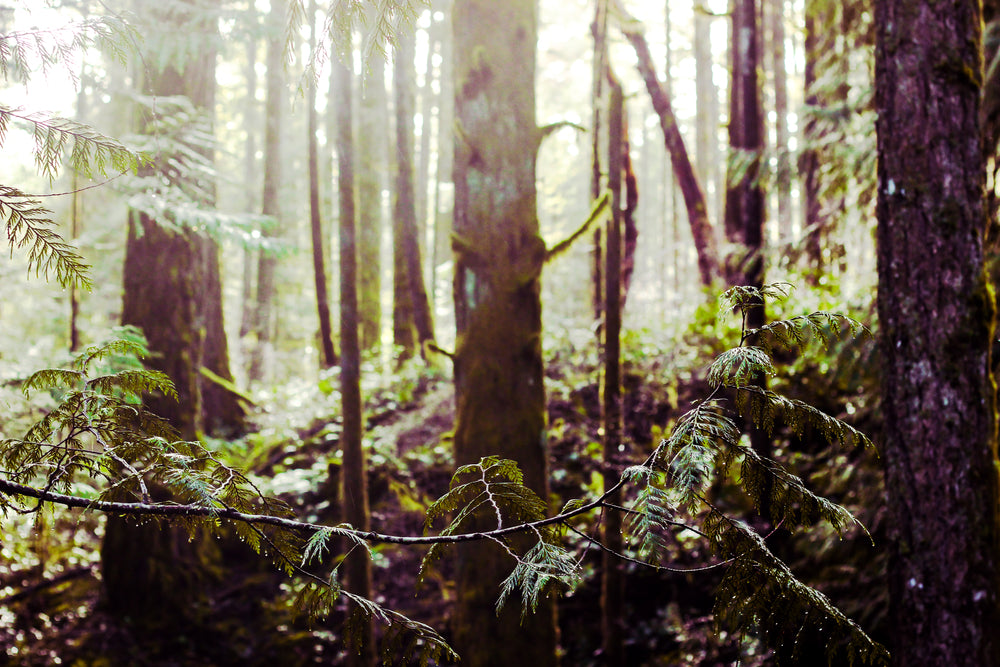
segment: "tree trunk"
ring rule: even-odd
[[[723,186],[719,172],[719,154],[718,129],[720,122],[718,91],[713,79],[713,71],[714,63],[711,40],[711,23],[713,19],[705,13],[705,0],[694,0],[694,41],[693,45],[695,62],[697,116],[696,121],[695,162],[706,193],[714,192],[715,196],[708,195],[710,219],[719,219],[718,211],[719,193]]]
[[[339,204],[341,369],[341,381],[343,420],[341,447],[343,452],[342,489],[342,504],[345,522],[362,531],[368,530],[370,521],[367,490],[365,457],[362,440],[363,422],[360,388],[360,347],[358,326],[357,267],[357,247],[354,192],[354,163],[352,125],[352,72],[336,58],[332,64],[336,79]],[[355,549],[345,560],[342,566],[348,590],[366,598],[372,598],[372,577],[371,562],[365,550]],[[360,636],[354,638],[360,650],[349,652],[349,664],[353,667],[368,667],[375,664],[375,653],[372,620],[357,626]]]
[[[163,227],[142,212],[130,211],[126,247],[122,322],[142,328],[153,353],[147,365],[168,375],[177,387],[177,400],[157,395],[148,396],[145,405],[171,422],[183,438],[193,439],[204,433],[229,434],[242,431],[244,413],[235,396],[203,375],[203,368],[231,381],[226,340],[222,325],[222,297],[217,244],[194,229]],[[101,550],[105,600],[109,610],[144,627],[195,620],[200,609],[210,571],[201,565],[216,549],[210,542],[190,541],[185,531],[151,523],[135,526],[121,518],[109,517]],[[151,9],[157,28],[173,24],[176,30],[206,36],[207,44],[187,60],[183,71],[169,65],[160,71],[148,67],[147,93],[164,96],[187,95],[196,107],[212,110],[215,96],[215,24],[196,12],[165,14]]]
[[[818,284],[818,279],[823,271],[822,238],[824,224],[822,206],[820,199],[819,164],[819,150],[817,146],[820,138],[815,113],[810,113],[809,109],[819,110],[820,100],[816,87],[823,40],[820,32],[824,22],[822,13],[829,10],[829,6],[820,0],[807,0],[805,8],[805,56],[804,87],[806,110],[806,118],[803,128],[803,142],[805,147],[801,154],[799,168],[802,176],[805,249],[810,268],[809,279],[812,284]]]
[[[385,85],[385,62],[378,56],[369,59],[361,75],[363,77],[358,136],[358,198],[360,205],[358,212],[359,240],[359,301],[362,350],[368,350],[379,344],[381,337],[381,289],[383,216],[382,193],[386,186],[388,115],[388,98]]]
[[[540,278],[546,250],[537,218],[535,159],[540,134],[535,123],[535,55],[537,31],[536,0],[457,0],[454,11],[456,125],[461,131],[455,146],[454,292],[458,341],[455,354],[456,418],[454,446],[457,466],[477,461],[489,454],[516,460],[524,473],[524,483],[544,499],[548,498],[547,452],[541,335]],[[509,603],[498,615],[495,608],[500,583],[515,565],[496,544],[481,541],[458,548],[458,600],[455,612],[454,645],[466,664],[481,666],[531,665],[537,667],[557,664],[555,602],[550,598],[542,599],[534,616],[522,625],[519,605]]]
[[[877,0],[876,90],[878,149],[878,299],[882,372],[887,499],[890,552],[889,574],[894,663],[898,665],[959,665],[994,666],[1000,664],[998,596],[997,460],[995,386],[989,368],[995,306],[984,266],[983,237],[986,224],[979,108],[981,77],[981,18],[978,0],[962,0],[945,5],[925,0]]]
[[[622,295],[622,200],[625,140],[623,129],[624,100],[621,86],[608,69],[610,88],[609,110],[608,155],[609,187],[612,195],[611,216],[607,224],[605,286],[606,299],[604,337],[603,427],[604,485],[609,489],[616,484],[622,470],[622,454],[619,450],[622,434],[622,406],[620,364],[620,344]],[[624,603],[624,561],[615,554],[623,552],[621,513],[614,511],[604,514],[603,541],[608,550],[602,552],[602,591],[601,600],[603,664],[607,667],[625,667],[625,630],[627,622]],[[606,499],[610,504],[621,505],[623,494],[619,491]]]
[[[398,303],[394,310],[394,332],[399,332],[395,343],[401,347],[403,358],[410,357],[416,348],[434,339],[433,327],[427,294],[424,286],[413,182],[413,147],[415,32],[405,28],[399,35],[394,62],[394,79],[396,94],[396,161],[397,173],[394,203],[394,295]]]
[[[278,227],[268,227],[263,235],[265,239],[275,239],[280,229],[280,214],[279,193],[282,183],[281,166],[282,162],[281,137],[283,102],[287,96],[283,73],[284,32],[286,13],[286,0],[271,0],[271,9],[266,25],[267,33],[264,162],[264,175],[261,214],[274,218]],[[265,247],[259,252],[254,327],[256,342],[250,349],[249,379],[259,381],[268,377],[273,356],[273,336],[276,325],[274,315],[275,310],[277,258],[272,248]]]
[[[670,101],[656,76],[647,44],[643,35],[634,29],[631,21],[623,31],[637,54],[639,71],[645,83],[654,108],[658,115],[667,150],[670,154],[672,167],[684,200],[698,258],[699,275],[704,286],[711,286],[720,274],[719,256],[714,232],[708,216],[704,193],[695,173],[678,127]]]
[[[792,239],[791,210],[791,169],[789,157],[789,131],[787,77],[785,58],[785,39],[784,20],[786,8],[786,0],[769,0],[770,48],[774,87],[775,133],[775,148],[777,156],[777,172],[775,181],[777,198],[777,220],[780,240],[785,243]]]
[[[326,268],[320,200],[317,127],[318,123],[316,104],[316,81],[311,81],[307,89],[307,131],[310,225],[314,280],[317,304],[317,311],[320,333],[321,363],[324,368],[330,368],[339,362],[333,341]],[[309,17],[313,17],[310,26],[310,52],[315,48],[316,26],[316,0],[312,0]]]

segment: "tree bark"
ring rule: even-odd
[[[394,207],[394,295],[398,301],[398,308],[394,308],[394,331],[398,331],[400,337],[394,342],[401,347],[403,358],[411,356],[415,349],[434,339],[431,313],[423,278],[413,179],[413,148],[415,31],[406,29],[399,34],[394,63],[394,80],[396,92],[396,162],[397,172]]]
[[[611,217],[607,223],[605,289],[606,298],[604,336],[604,381],[602,385],[604,481],[605,488],[615,487],[622,469],[622,454],[619,450],[622,433],[622,398],[621,393],[620,344],[622,296],[622,239],[624,152],[626,145],[623,129],[624,99],[621,85],[608,70],[610,89],[609,105],[608,158],[609,187],[611,191]],[[603,664],[607,667],[621,667],[625,665],[625,646],[624,563],[616,554],[623,552],[621,513],[615,511],[604,514],[603,541],[608,550],[602,552],[602,577],[601,608]],[[611,504],[620,505],[623,499],[619,490],[606,500]]]
[[[324,368],[330,368],[339,362],[333,341],[323,237],[322,218],[320,199],[317,126],[318,122],[316,104],[316,81],[311,81],[307,89],[307,135],[310,223],[314,281],[317,304],[317,313],[320,333],[321,363]],[[315,47],[316,19],[316,0],[312,0],[310,14],[312,18],[310,29],[310,52]]]
[[[386,165],[388,161],[387,134],[389,129],[388,100],[385,84],[385,63],[379,56],[373,56],[363,69],[358,139],[358,198],[360,205],[358,212],[359,240],[359,301],[362,350],[369,350],[380,343],[382,322],[381,311],[382,269],[381,252],[384,227],[382,193],[386,186]]]
[[[540,278],[546,250],[536,212],[536,152],[540,134],[535,123],[535,58],[537,23],[535,0],[457,0],[454,10],[456,125],[460,131],[455,144],[454,292],[457,332],[455,359],[456,406],[455,457],[457,466],[479,461],[482,456],[497,455],[518,461],[524,474],[524,483],[543,499],[548,499],[546,424],[541,341]],[[509,603],[498,615],[495,608],[500,583],[515,565],[499,546],[483,541],[458,548],[458,598],[454,622],[454,645],[466,664],[481,666],[531,665],[540,667],[557,664],[555,606],[552,598],[541,599],[536,614],[522,625],[519,605]]]
[[[670,155],[672,167],[684,200],[697,254],[700,279],[704,286],[710,287],[720,275],[719,255],[714,232],[708,216],[705,198],[679,130],[670,100],[657,79],[646,40],[630,23],[622,30],[638,56],[638,67],[659,118],[666,148]]]
[[[363,420],[360,387],[360,352],[357,283],[357,241],[354,192],[354,158],[352,124],[352,72],[337,58],[332,63],[336,84],[336,114],[339,203],[340,288],[341,383],[343,422],[340,445],[343,452],[342,479],[342,504],[344,521],[359,530],[367,531],[370,524],[365,455],[362,442]],[[370,558],[365,550],[355,549],[345,559],[342,565],[348,590],[366,598],[372,598],[372,572]],[[369,667],[375,664],[375,654],[373,624],[370,618],[364,623],[358,624],[357,651],[349,651],[348,664],[352,667]]]
[[[997,430],[995,392],[990,360],[995,304],[984,267],[983,238],[986,223],[979,109],[982,65],[980,2],[964,0],[944,5],[926,0],[877,0],[876,90],[878,149],[878,300],[885,428],[885,457],[890,555],[889,572],[894,664],[901,665],[1000,665],[998,626]]]
[[[287,95],[284,83],[283,68],[284,32],[286,13],[286,4],[284,0],[271,0],[270,13],[267,22],[265,128],[264,151],[264,172],[261,213],[274,218],[277,226],[266,228],[264,239],[276,239],[280,229],[280,215],[279,192],[282,185],[281,166],[282,162],[281,131],[283,112],[283,102]],[[259,381],[264,379],[269,375],[275,325],[275,310],[277,258],[273,248],[265,247],[259,252],[258,261],[256,299],[253,327],[256,339],[250,350],[249,379]]]

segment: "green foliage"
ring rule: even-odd
[[[519,525],[523,526],[547,519],[546,503],[523,484],[523,476],[515,461],[489,456],[476,463],[460,467],[453,476],[449,491],[428,508],[424,528],[426,534],[437,519],[453,513],[450,523],[441,531],[440,536],[451,536],[463,533],[480,533],[484,520],[498,530]],[[515,568],[502,585],[497,604],[499,610],[515,590],[520,590],[524,611],[535,609],[540,595],[552,584],[558,583],[571,589],[580,578],[579,565],[568,551],[557,542],[559,534],[551,525],[529,527],[526,532],[534,537],[534,544],[523,553],[518,553],[516,546],[502,536],[484,536],[499,544],[515,561]],[[431,564],[443,555],[445,543],[433,543],[423,560],[418,578],[423,581]]]
[[[233,238],[245,247],[264,248],[274,252],[282,248],[276,241],[267,239],[259,230],[276,225],[274,217],[248,213],[227,213],[214,208],[215,184],[222,176],[216,168],[213,157],[220,148],[214,134],[210,111],[198,108],[185,96],[153,96],[135,95],[133,99],[148,120],[144,128],[144,134],[130,138],[130,142],[150,157],[150,164],[136,175],[123,180],[121,187],[129,197],[129,205],[135,210],[146,215],[162,227],[175,230],[190,229],[206,233],[215,238]]]
[[[360,30],[364,36],[363,56],[366,60],[376,54],[384,58],[388,57],[389,46],[394,44],[400,29],[415,24],[419,7],[428,5],[426,0],[376,0],[369,2],[358,0],[330,0],[326,10],[323,31],[328,43],[319,45],[312,57],[312,69],[326,60],[331,49],[343,60],[351,48],[351,41],[348,37],[356,30]],[[307,21],[307,0],[290,0],[286,36],[286,52],[290,52],[301,25]]]
[[[4,143],[11,121],[29,126],[34,138],[34,156],[39,172],[51,180],[56,176],[69,148],[69,166],[88,177],[107,176],[109,169],[121,173],[135,170],[144,159],[142,154],[82,123],[20,108],[0,106],[0,146]],[[57,65],[74,75],[73,57],[90,46],[101,48],[123,62],[135,41],[136,32],[118,17],[95,17],[54,29],[13,32],[0,36],[0,73],[6,81],[14,77],[26,84],[38,69],[46,76]],[[0,185],[0,216],[5,220],[8,242],[12,248],[27,248],[29,268],[48,277],[51,270],[60,284],[91,287],[86,272],[88,267],[79,256],[53,229],[52,213],[37,198],[11,186]]]
[[[732,288],[723,297],[724,308],[736,308],[744,318],[740,347],[721,353],[707,372],[712,394],[678,419],[669,438],[664,439],[645,464],[627,470],[624,479],[641,486],[627,528],[640,556],[655,564],[657,555],[664,552],[661,531],[701,519],[699,531],[728,568],[716,598],[716,617],[738,633],[751,632],[773,646],[792,647],[806,628],[822,627],[829,657],[842,650],[852,663],[885,664],[889,654],[840,612],[826,597],[796,579],[789,569],[768,549],[763,537],[744,523],[731,518],[714,506],[708,496],[717,475],[738,471],[737,482],[757,507],[767,507],[772,521],[788,530],[809,527],[822,520],[828,522],[839,534],[859,523],[847,509],[810,491],[801,480],[776,462],[760,455],[743,439],[720,394],[735,392],[735,411],[770,434],[779,419],[798,437],[816,437],[850,447],[868,447],[873,443],[855,428],[807,404],[762,388],[756,381],[775,372],[771,351],[777,346],[800,348],[812,336],[825,345],[840,336],[868,333],[860,323],[838,315],[822,312],[775,322],[755,331],[745,329],[745,312],[767,300],[785,298],[788,286],[772,285],[759,290],[747,287]]]
[[[0,36],[0,75],[6,80],[16,79],[19,83],[28,84],[33,72],[40,69],[43,76],[48,75],[56,66],[64,69],[74,76],[73,61],[75,55],[88,48],[95,47],[124,65],[129,54],[133,53],[139,36],[135,29],[118,16],[96,16],[51,29],[11,32]]]
[[[8,244],[13,248],[27,248],[29,269],[47,278],[52,272],[60,284],[67,286],[74,284],[89,288],[91,283],[87,275],[88,266],[80,255],[55,230],[51,211],[42,206],[40,200],[13,187],[0,185],[0,217],[5,221]]]

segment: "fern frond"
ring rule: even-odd
[[[55,67],[62,67],[76,81],[76,69],[73,59],[76,54],[90,47],[94,46],[124,66],[129,54],[134,52],[139,36],[137,32],[130,24],[116,16],[97,16],[50,29],[9,32],[0,36],[0,74],[6,81],[15,76],[22,83],[28,84],[32,73],[39,70],[45,75]]]
[[[889,665],[889,655],[885,648],[868,637],[861,628],[842,613],[823,594],[799,581],[784,563],[769,550],[761,537],[746,525],[713,512],[706,524],[714,551],[721,557],[732,560],[716,594],[715,617],[735,633],[751,632],[770,645],[796,647],[804,633],[812,629],[821,629],[828,655],[832,658],[837,653],[844,655],[850,664]]]
[[[810,491],[799,477],[795,476],[773,461],[762,457],[750,446],[738,447],[743,457],[740,479],[741,486],[758,508],[767,506],[771,520],[789,529],[798,526],[808,526],[825,519],[841,535],[852,525],[860,527],[871,540],[871,536],[863,524],[844,507]]]
[[[638,492],[630,514],[624,524],[625,532],[630,541],[636,544],[635,548],[638,558],[652,562],[667,550],[663,533],[667,526],[672,525],[676,507],[676,499],[666,486],[667,478],[664,473],[650,470]]]
[[[0,185],[0,219],[5,221],[8,243],[12,248],[27,248],[28,258],[28,269],[46,277],[54,271],[58,283],[66,287],[73,285],[89,289],[93,286],[87,274],[90,267],[84,262],[82,257],[52,229],[55,225],[51,211],[43,207],[37,199],[13,187]]]
[[[31,374],[23,383],[21,389],[26,397],[30,397],[30,393],[35,390],[47,390],[57,388],[79,388],[84,380],[85,376],[81,371],[65,369],[43,369]]]
[[[792,349],[802,349],[808,340],[808,333],[826,349],[836,340],[861,336],[872,336],[870,330],[862,323],[854,319],[837,313],[818,311],[805,315],[797,316],[769,323],[758,329],[754,329],[746,331],[746,337],[752,337],[755,342],[769,352],[777,345]]]
[[[773,429],[776,420],[780,417],[784,423],[797,437],[804,438],[810,435],[818,435],[830,444],[839,443],[846,447],[875,447],[870,438],[847,423],[829,415],[805,402],[783,396],[770,390],[751,386],[744,386],[739,388],[736,399],[736,406],[741,415],[749,418],[758,427],[770,433]]]
[[[651,463],[654,469],[668,473],[674,490],[678,493],[680,505],[693,510],[700,502],[701,495],[711,482],[716,460],[720,455],[724,455],[739,440],[739,431],[735,424],[725,413],[717,400],[702,402],[683,415],[676,423],[670,437],[661,443]]]
[[[348,648],[355,650],[359,648],[357,643],[362,635],[360,631],[363,622],[369,619],[377,620],[386,626],[378,652],[384,665],[397,664],[401,659],[404,664],[418,664],[422,666],[439,664],[443,661],[453,662],[460,659],[458,655],[438,632],[429,626],[414,620],[397,611],[385,608],[371,600],[344,590],[339,591],[354,605],[354,609],[345,626],[345,631]]]
[[[582,578],[582,572],[578,562],[572,553],[559,545],[540,540],[519,559],[513,571],[502,584],[496,606],[498,613],[515,590],[521,592],[522,621],[527,615],[528,611],[536,611],[540,596],[551,584],[558,583],[572,591]]]
[[[719,355],[711,365],[709,369],[707,379],[714,388],[723,385],[739,387],[755,383],[762,376],[772,376],[775,372],[770,355],[763,348],[751,346],[731,348]]]
[[[763,303],[783,300],[788,297],[793,286],[786,282],[776,282],[757,288],[752,286],[740,285],[732,287],[725,291],[720,298],[721,303],[720,310],[725,311],[734,309],[744,311],[748,308],[755,307]]]
[[[140,330],[131,324],[113,328],[110,338],[98,344],[88,346],[83,353],[78,356],[73,365],[77,369],[89,373],[91,366],[97,362],[113,360],[130,367],[142,367],[138,360],[149,355],[148,343]]]
[[[90,126],[80,122],[40,112],[28,112],[23,109],[0,106],[0,128],[6,129],[10,118],[18,119],[29,126],[34,139],[33,152],[38,170],[51,181],[57,176],[67,148],[71,148],[69,166],[89,178],[96,175],[107,176],[109,169],[118,173],[135,172],[146,159],[144,155],[127,147],[119,141],[100,133]]]

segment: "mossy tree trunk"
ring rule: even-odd
[[[897,665],[960,665],[993,666],[1000,664],[998,624],[997,430],[995,392],[990,355],[994,331],[994,301],[984,265],[983,239],[986,226],[983,165],[979,115],[981,78],[981,6],[979,0],[961,0],[947,4],[928,0],[878,0],[875,5],[878,172],[878,296],[885,430],[884,447],[890,543],[889,580],[893,662]]]
[[[535,57],[537,24],[535,0],[457,0],[454,10],[456,125],[459,130],[455,145],[454,290],[457,330],[455,358],[456,406],[455,456],[457,466],[476,461],[489,454],[517,460],[523,470],[525,484],[545,500],[548,496],[546,427],[541,344],[540,277],[546,249],[540,234],[536,206],[535,163],[540,134],[535,123]],[[481,666],[531,665],[537,667],[556,664],[555,600],[545,598],[522,625],[520,607],[511,602],[497,615],[495,608],[500,582],[509,575],[515,563],[494,543],[464,544],[458,551],[458,598],[454,621],[454,645],[466,664]]]
[[[358,281],[361,347],[367,351],[380,343],[382,320],[381,315],[382,263],[381,259],[382,237],[384,229],[382,193],[387,185],[385,176],[388,159],[387,137],[389,129],[388,100],[385,83],[385,62],[378,56],[369,59],[361,74],[361,97],[359,101],[360,115],[358,119],[358,200],[359,254]]]
[[[165,228],[145,214],[133,210],[129,216],[124,273],[123,322],[143,329],[153,353],[147,364],[166,373],[177,386],[178,400],[153,395],[146,398],[150,409],[171,421],[183,438],[192,439],[203,433],[231,434],[242,430],[244,413],[235,396],[203,375],[203,368],[231,381],[223,322],[218,248],[215,242],[192,228]],[[189,541],[185,532],[150,523],[137,526],[110,516],[101,550],[105,600],[109,609],[144,626],[196,617],[210,568],[204,562],[214,547]],[[186,59],[183,70],[169,64],[158,71],[149,63],[175,60],[147,57],[146,93],[160,96],[185,95],[200,109],[213,109],[215,93],[216,17],[187,6],[189,13],[165,13],[150,8],[151,24],[158,29],[165,27],[206,38],[204,46]],[[203,191],[214,191],[214,184],[200,184]]]

